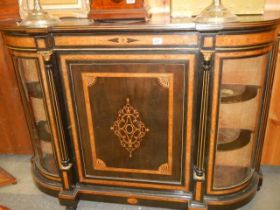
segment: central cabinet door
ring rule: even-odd
[[[61,64],[61,71],[69,116],[69,125],[75,148],[76,161],[80,182],[96,184],[179,190],[189,190],[191,141],[192,137],[192,119],[195,59],[195,54],[154,54],[144,53],[134,54],[89,54],[83,55],[63,54],[59,55]]]

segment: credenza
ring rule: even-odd
[[[5,44],[8,48],[13,62],[35,153],[32,159],[34,180],[42,190],[58,197],[61,203],[69,209],[75,209],[80,199],[163,207],[186,210],[235,209],[250,201],[263,182],[260,167],[260,162],[272,87],[278,46],[278,28],[279,20],[254,16],[241,18],[241,22],[222,25],[212,25],[196,24],[184,19],[156,18],[147,23],[129,21],[123,22],[94,22],[87,20],[65,20],[56,26],[47,28],[23,28],[12,22],[7,22],[1,26],[4,36]]]

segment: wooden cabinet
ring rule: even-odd
[[[274,72],[277,41],[276,20],[261,20],[226,25],[224,29],[216,28],[206,28],[190,23],[168,23],[106,24],[79,25],[67,22],[49,29],[27,29],[10,25],[3,27],[5,35],[5,42],[12,56],[34,146],[33,169],[35,180],[39,187],[58,196],[61,203],[74,208],[79,198],[141,205],[163,206],[178,209],[234,209],[249,201],[255,193],[261,182],[260,160]]]

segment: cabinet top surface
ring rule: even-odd
[[[194,23],[192,19],[188,18],[170,18],[169,15],[154,15],[148,22],[126,21],[102,22],[95,22],[88,19],[63,19],[60,23],[55,26],[46,28],[28,28],[19,26],[19,21],[12,20],[0,21],[0,30],[9,31],[25,32],[44,33],[51,32],[76,31],[97,31],[101,30],[108,31],[119,31],[123,30],[130,31],[168,30],[196,31],[230,30],[237,30],[241,29],[252,28],[269,27],[275,25],[280,24],[280,16],[279,12],[268,12],[263,15],[239,16],[240,22],[232,23],[228,23],[224,25],[206,24],[198,24]]]

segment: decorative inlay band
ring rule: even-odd
[[[132,155],[133,151],[134,151],[139,148],[144,137],[149,130],[149,129],[145,127],[144,123],[141,121],[139,112],[133,107],[131,106],[129,97],[126,100],[126,105],[118,112],[118,116],[111,129],[119,139],[120,141],[121,146],[125,148],[129,153],[129,156],[131,159]]]
[[[212,51],[202,51],[203,60],[203,64],[202,66],[203,70],[202,87],[201,101],[200,108],[200,119],[198,137],[198,142],[196,166],[195,167],[196,179],[199,180],[204,179],[205,177],[204,165],[205,159],[206,144],[207,138],[207,131],[206,133],[208,123],[207,119],[208,113],[209,94],[210,85],[210,81],[211,61],[213,53]]]

